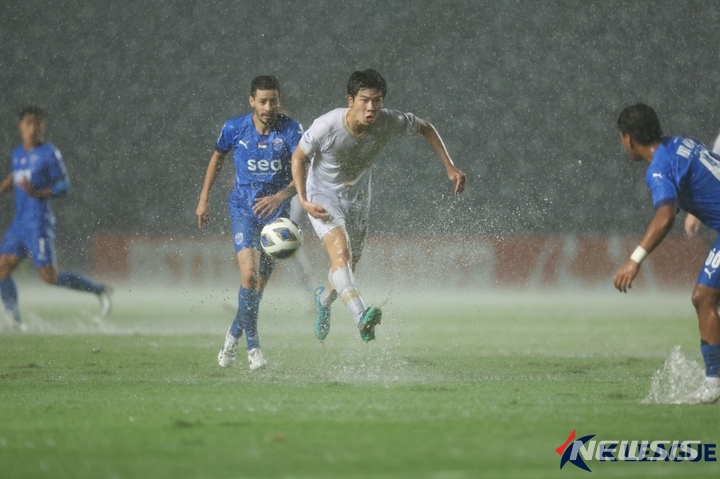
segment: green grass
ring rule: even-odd
[[[105,326],[92,321],[98,307],[91,297],[33,285],[20,285],[24,316],[31,327],[30,334],[0,334],[0,478],[214,478],[255,477],[504,478],[584,477],[589,474],[570,465],[559,471],[560,458],[554,451],[575,428],[579,435],[596,434],[599,439],[697,440],[720,444],[719,406],[641,404],[652,378],[674,346],[699,363],[697,327],[688,295],[661,295],[457,294],[451,295],[366,293],[367,300],[386,303],[377,341],[364,346],[339,303],[335,306],[332,330],[323,345],[312,337],[310,304],[295,292],[283,298],[279,287],[271,285],[261,312],[261,338],[269,369],[250,374],[243,361],[226,371],[217,366],[216,355],[233,314],[224,303],[235,294],[229,291],[121,289],[116,295],[117,307]],[[592,463],[592,477],[719,477],[719,463]]]

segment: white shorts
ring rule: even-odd
[[[308,200],[323,206],[330,213],[326,219],[318,219],[308,215],[310,221],[318,237],[322,239],[330,231],[340,226],[344,228],[349,237],[351,253],[354,258],[362,255],[365,239],[367,235],[369,205],[369,201],[361,201],[349,202],[345,201],[332,192],[308,191]]]

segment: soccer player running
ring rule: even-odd
[[[664,137],[655,111],[647,105],[639,104],[625,108],[617,119],[622,143],[632,159],[649,163],[645,179],[652,192],[655,214],[638,246],[629,259],[618,271],[614,278],[614,285],[620,292],[627,292],[638,273],[642,262],[662,241],[672,227],[678,207],[693,215],[710,228],[720,232],[720,156],[710,152],[700,141],[676,136]],[[720,399],[720,317],[717,312],[720,301],[720,238],[717,239],[701,269],[691,300],[697,312],[701,342],[701,352],[706,368],[706,378],[701,387],[688,396],[688,401],[696,403],[714,403]]]
[[[321,341],[330,333],[330,305],[339,296],[348,309],[363,341],[375,340],[375,326],[381,323],[382,313],[379,307],[366,307],[357,287],[353,273],[362,254],[367,231],[371,191],[371,167],[378,155],[392,138],[421,134],[440,158],[457,195],[463,191],[466,183],[466,175],[455,167],[438,133],[430,123],[411,114],[383,108],[387,87],[385,80],[376,70],[369,70],[353,72],[347,84],[348,108],[335,109],[316,119],[303,136],[292,157],[292,172],[300,204],[307,212],[313,227],[325,246],[331,263],[327,287],[318,287],[315,291],[317,314],[314,323],[314,334]],[[311,158],[311,167],[306,171],[306,160]]]
[[[0,245],[0,294],[6,316],[12,328],[18,330],[26,330],[19,313],[17,287],[11,275],[21,261],[29,255],[37,269],[40,279],[49,284],[67,287],[78,291],[94,293],[99,298],[101,305],[101,316],[106,318],[111,308],[109,290],[105,285],[96,283],[83,275],[67,272],[59,272],[56,263],[54,242],[56,221],[50,206],[50,199],[66,196],[70,189],[70,181],[59,150],[52,144],[43,140],[46,126],[46,113],[38,107],[26,107],[19,114],[19,129],[22,141],[11,153],[12,172],[0,184],[0,194],[14,190],[15,216]]]
[[[252,80],[249,101],[253,113],[228,120],[223,127],[208,165],[196,212],[199,229],[210,221],[209,195],[229,151],[234,150],[235,175],[234,188],[228,198],[234,244],[241,277],[237,313],[226,335],[224,344],[218,355],[218,362],[221,367],[230,367],[235,360],[240,336],[245,331],[250,371],[254,371],[265,367],[267,363],[260,348],[257,327],[259,306],[264,289],[276,262],[261,250],[260,235],[263,226],[279,217],[288,217],[289,200],[296,193],[291,181],[291,156],[302,135],[302,127],[298,122],[278,112],[281,99],[280,84],[274,76],[258,76]]]

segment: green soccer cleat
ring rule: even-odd
[[[314,296],[316,304],[317,312],[314,322],[314,327],[313,329],[315,337],[319,340],[324,340],[328,335],[330,327],[330,308],[325,308],[321,303],[321,296],[325,288],[326,287],[320,286],[314,290]]]
[[[374,327],[381,323],[382,315],[380,308],[376,307],[369,307],[364,312],[358,325],[361,339],[366,343],[375,339]]]

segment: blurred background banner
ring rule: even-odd
[[[8,174],[10,150],[18,143],[17,114],[27,104],[37,104],[49,111],[47,138],[61,150],[73,183],[69,197],[52,202],[58,219],[58,255],[64,267],[91,269],[90,238],[102,232],[167,238],[197,234],[195,209],[207,163],[224,121],[248,112],[249,81],[258,74],[275,74],[282,84],[284,107],[307,128],[322,113],[346,105],[346,81],[355,69],[376,68],[389,82],[385,106],[412,112],[436,125],[457,165],[469,175],[467,191],[455,199],[439,161],[421,137],[396,140],[379,157],[374,170],[371,246],[378,249],[387,235],[451,235],[450,252],[462,237],[531,237],[544,245],[547,237],[581,246],[566,238],[623,237],[640,236],[654,212],[641,165],[631,163],[619,141],[615,123],[622,107],[643,101],[657,110],[665,132],[693,137],[711,144],[720,129],[720,91],[716,82],[720,40],[720,9],[712,2],[659,0],[627,2],[519,1],[390,1],[340,2],[321,0],[281,2],[163,0],[118,2],[25,0],[4,2],[0,23],[0,133],[0,175]],[[208,233],[221,236],[230,235],[226,201],[234,171],[229,161],[211,196],[212,220]],[[486,271],[504,250],[492,242],[479,242],[477,255]],[[5,230],[12,218],[12,195],[0,197],[0,229]],[[482,283],[508,282],[509,270]],[[362,262],[376,261],[380,254],[368,251]],[[554,254],[543,246],[536,254]]]
[[[370,237],[356,274],[369,286],[405,290],[456,290],[465,291],[501,289],[541,290],[545,288],[558,288],[570,291],[612,291],[612,279],[616,270],[637,245],[639,238],[622,237],[536,236],[510,236],[498,238],[475,236],[458,237],[386,234]],[[239,274],[230,240],[220,236],[196,238],[182,236],[96,235],[92,241],[93,273],[99,277],[130,283],[176,286],[208,285],[233,287],[239,280]],[[690,289],[696,280],[708,246],[700,239],[671,238],[662,243],[642,266],[643,273],[634,284],[634,289]],[[312,277],[313,285],[324,283],[329,262],[317,238],[307,237],[303,248],[313,267]],[[304,288],[295,258],[278,262],[271,283],[286,288]]]

